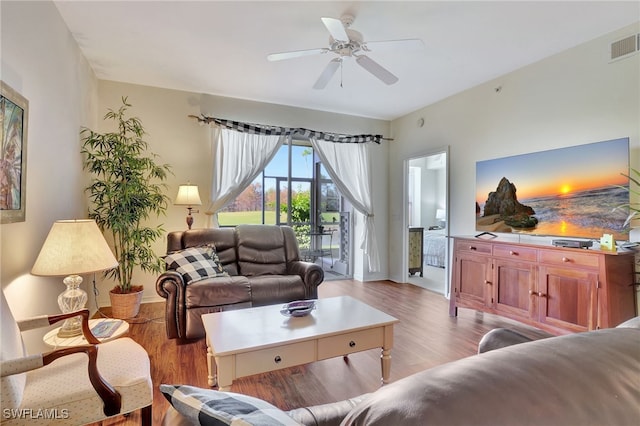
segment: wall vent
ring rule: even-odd
[[[612,42],[610,46],[610,61],[618,60],[631,55],[639,51],[640,49],[640,34],[635,34],[613,42]]]

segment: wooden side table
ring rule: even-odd
[[[60,326],[46,333],[43,339],[44,343],[52,347],[67,347],[87,345],[88,343],[84,336],[80,335],[68,338],[62,338],[57,336]],[[98,339],[102,342],[112,340],[120,337],[124,335],[129,331],[129,323],[121,319],[122,322],[113,334],[107,338]],[[105,318],[89,320],[89,325],[91,329],[102,322],[107,321],[113,321],[117,319]]]

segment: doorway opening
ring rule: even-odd
[[[449,272],[448,179],[448,147],[405,159],[405,198],[404,215],[405,225],[403,263],[407,274],[407,282],[447,296],[449,289]]]

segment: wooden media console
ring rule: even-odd
[[[636,299],[634,281],[634,251],[616,252],[568,248],[496,240],[483,240],[472,237],[455,237],[454,242],[454,254],[450,316],[456,316],[458,306],[504,316],[556,334],[561,334],[613,327],[636,315]]]

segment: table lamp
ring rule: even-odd
[[[87,293],[79,287],[83,280],[80,274],[87,274],[110,269],[117,267],[118,263],[99,228],[94,220],[61,220],[54,223],[44,243],[32,269],[32,274],[39,276],[64,276],[63,284],[68,288],[58,296],[58,304],[63,313],[72,312],[83,309],[87,300]],[[72,337],[82,334],[81,316],[65,320],[57,335],[62,338]]]
[[[174,205],[183,206],[187,206],[188,214],[186,218],[186,222],[188,226],[188,229],[191,229],[193,222],[192,209],[194,208],[191,206],[196,206],[202,205],[199,194],[198,187],[199,186],[188,183],[179,186],[178,194],[175,200]]]

